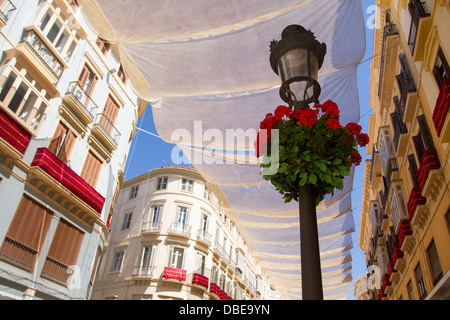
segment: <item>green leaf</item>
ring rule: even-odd
[[[326,172],[327,168],[324,163],[323,163],[319,161],[315,161],[315,163],[316,167],[320,169],[322,172]]]
[[[300,174],[300,178],[299,185],[300,187],[305,185],[307,181],[308,177],[308,174],[305,172],[304,172]]]
[[[310,174],[308,178],[309,183],[313,185],[316,185],[317,181],[317,176],[314,174]]]
[[[336,166],[341,164],[342,163],[342,159],[338,158],[337,158],[333,160],[333,165],[337,165]]]

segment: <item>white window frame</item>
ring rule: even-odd
[[[385,172],[386,174],[389,160],[394,157],[395,159],[396,153],[391,136],[389,129],[389,127],[381,127],[380,130],[380,135],[379,137],[380,141],[379,150],[381,162],[384,174]]]
[[[131,187],[130,191],[129,200],[136,198],[138,194],[139,189],[139,185],[135,185]]]
[[[132,212],[128,212],[124,214],[124,217],[122,221],[121,231],[125,231],[130,229],[132,216]]]
[[[169,246],[169,250],[168,257],[167,266],[171,268],[182,269],[184,269],[185,249],[184,247],[176,246]],[[181,251],[181,254],[177,254],[180,253]]]
[[[123,262],[123,258],[125,253],[124,249],[123,251],[116,251],[114,256],[111,272],[116,272],[121,270],[122,268]]]
[[[156,190],[165,190],[167,189],[168,177],[169,176],[161,176],[163,177],[158,177],[157,181]]]
[[[185,226],[188,225],[190,213],[190,209],[192,209],[188,206],[177,205],[175,220],[176,223],[181,224]],[[185,208],[185,212],[184,210]]]
[[[399,182],[392,182],[392,189],[389,204],[395,231],[397,232],[400,225],[400,221],[408,218],[407,207],[403,190],[402,184]]]
[[[187,178],[181,178],[181,186],[180,190],[186,192],[192,193],[193,192],[194,180]]]

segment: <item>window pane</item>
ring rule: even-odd
[[[8,78],[5,83],[0,92],[0,101],[2,101],[3,102],[6,96],[10,90],[13,84],[17,77],[14,73],[10,73],[9,77]]]
[[[434,285],[436,285],[442,277],[442,271],[440,262],[435,243],[434,244],[434,240],[430,245],[427,251],[431,266],[433,275]]]
[[[26,93],[28,89],[28,85],[27,87],[24,83],[21,83],[19,87],[13,97],[8,106],[8,108],[14,112],[17,112],[19,106],[23,100]]]
[[[19,114],[20,119],[24,121],[25,122],[27,121],[31,113],[33,107],[36,102],[37,98],[37,95],[33,92],[31,92],[26,101],[25,104]]]
[[[61,27],[59,26],[57,22],[55,22],[51,28],[48,34],[47,35],[48,40],[52,43],[55,41],[56,37],[57,36],[59,32]]]

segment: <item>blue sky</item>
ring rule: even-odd
[[[125,169],[125,180],[135,177],[157,167],[174,164],[171,159],[171,154],[175,145],[169,144],[158,138],[153,119],[151,107],[148,106],[142,117],[138,121],[137,125],[138,129],[133,139]],[[361,118],[359,123],[363,128],[363,132],[367,132],[369,115],[373,113],[369,106],[369,86],[370,66],[373,49],[373,38],[374,8],[375,0],[362,0],[362,8],[364,17],[366,37],[366,49],[364,58],[358,68],[357,76]],[[366,273],[365,257],[358,245],[360,214],[362,200],[363,196],[362,191],[364,166],[362,164],[356,168],[352,194],[352,205],[355,227],[355,231],[352,235],[353,243],[352,255],[353,277],[354,280]],[[362,163],[371,157],[366,155],[366,148],[361,148],[360,152],[363,159]],[[348,299],[353,299],[353,285],[348,295]]]

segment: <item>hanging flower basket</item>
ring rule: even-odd
[[[314,186],[316,206],[323,200],[326,194],[334,194],[335,187],[342,190],[344,177],[350,174],[352,165],[359,165],[362,158],[358,151],[358,145],[362,147],[367,145],[369,141],[368,135],[361,132],[361,126],[355,123],[349,123],[342,127],[339,121],[339,108],[333,101],[329,100],[322,104],[315,104],[313,108],[292,110],[288,107],[280,105],[275,110],[273,114],[269,113],[260,124],[260,129],[268,130],[266,136],[260,131],[255,141],[256,157],[262,156],[261,169],[268,168],[273,163],[265,163],[264,158],[268,156],[265,151],[271,150],[271,130],[279,130],[279,141],[278,156],[279,162],[278,171],[274,174],[264,175],[264,170],[262,170],[263,178],[271,182],[283,196],[286,203],[294,199],[298,201],[298,188],[309,183]]]

